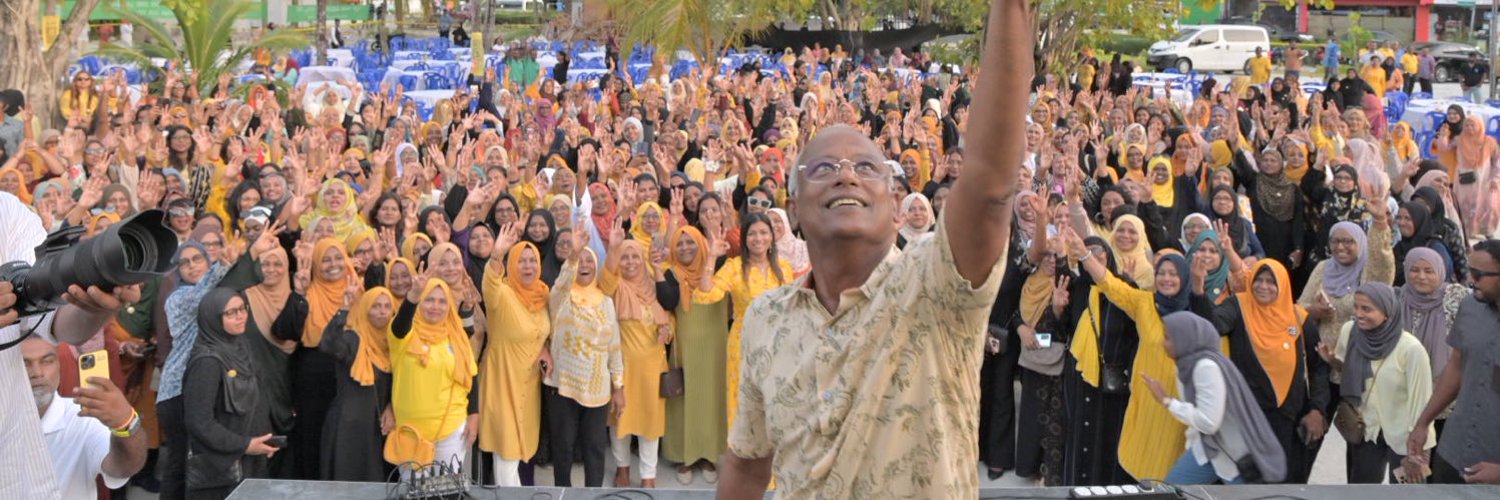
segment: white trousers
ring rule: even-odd
[[[656,479],[660,439],[652,439],[638,438],[641,463],[640,479]],[[613,456],[618,467],[627,467],[631,465],[630,451],[631,435],[616,437],[612,435],[611,440],[611,447]]]
[[[516,460],[506,460],[502,458],[497,453],[493,455],[495,482],[497,486],[510,487],[517,487],[522,486],[519,474],[519,470],[520,461]]]
[[[454,471],[461,470],[466,460],[467,449],[465,445],[464,434],[466,423],[461,423],[456,431],[435,443],[434,462],[448,462]],[[411,469],[401,468],[401,476],[403,480],[410,479]]]

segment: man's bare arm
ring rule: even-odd
[[[732,451],[727,449],[719,463],[720,476],[715,496],[720,500],[759,500],[763,499],[771,478],[772,456],[756,459],[741,458]]]
[[[1014,194],[1024,154],[1024,127],[1033,70],[1033,43],[1028,0],[993,0],[988,19],[988,30],[972,108],[983,112],[971,113],[963,175],[956,183],[944,214],[946,224],[962,224],[967,230],[948,232],[959,275],[974,283],[984,282],[1008,244]]]

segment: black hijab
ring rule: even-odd
[[[544,208],[537,208],[532,210],[525,220],[525,225],[522,230],[523,240],[534,244],[540,253],[541,273],[541,280],[549,286],[553,286],[560,272],[563,263],[556,255],[556,244],[558,240],[558,234],[556,222],[549,210]],[[548,231],[546,238],[539,240],[534,240],[526,229],[534,218],[541,218],[547,223]]]
[[[1244,256],[1248,255],[1250,224],[1244,217],[1240,216],[1238,196],[1232,187],[1223,184],[1215,186],[1212,190],[1209,198],[1210,214],[1215,221],[1223,221],[1229,228],[1229,235],[1236,245],[1236,251]],[[1226,192],[1230,195],[1233,204],[1228,214],[1220,214],[1213,205],[1213,200],[1220,191]]]
[[[221,401],[225,410],[233,414],[246,414],[260,403],[260,393],[254,378],[254,366],[250,351],[250,345],[244,337],[244,332],[233,334],[226,331],[223,321],[223,314],[231,299],[238,297],[242,300],[241,307],[248,311],[248,303],[239,292],[228,288],[216,288],[208,293],[198,305],[197,320],[200,331],[194,345],[190,364],[201,359],[215,359],[224,366],[225,374],[221,390]]]

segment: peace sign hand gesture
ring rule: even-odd
[[[421,294],[432,277],[431,270],[425,263],[419,264],[418,272],[413,281],[413,285],[407,295],[406,300],[411,303],[418,303],[421,299]]]
[[[352,272],[347,275],[345,292],[342,298],[342,310],[347,311],[356,303],[363,291],[363,286]]]

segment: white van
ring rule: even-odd
[[[1248,74],[1248,62],[1258,47],[1268,55],[1271,47],[1268,32],[1264,27],[1253,25],[1201,25],[1197,26],[1184,26],[1172,39],[1157,42],[1149,48],[1148,64],[1158,69],[1175,68],[1185,74],[1195,69],[1201,72],[1242,70]]]

